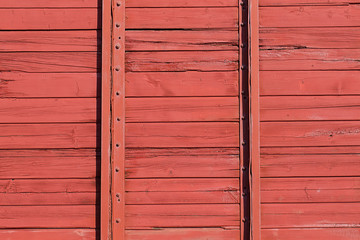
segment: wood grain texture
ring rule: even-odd
[[[196,50],[196,51],[203,50],[234,50],[238,49],[238,31],[215,30],[199,31],[200,30],[190,31],[145,31],[138,30],[136,31],[126,31],[126,51],[151,51]],[[178,3],[178,1],[166,1],[170,3]]]
[[[220,98],[215,97],[203,98],[205,97],[191,98],[188,97],[184,98],[134,98],[126,99],[126,122],[159,122],[206,121],[239,121],[239,115],[238,110],[239,106],[239,101],[237,97],[227,98],[222,97]],[[0,109],[1,107],[1,101],[0,103]]]
[[[99,89],[100,77],[95,73],[32,73],[10,72],[0,72],[0,92],[1,96],[6,97],[26,98],[37,97],[96,97]]]
[[[229,7],[229,6],[233,7],[237,7],[238,2],[235,0],[225,0],[227,1],[219,0],[197,0],[199,1],[183,0],[172,1],[166,0],[126,0],[126,7],[128,8],[139,7],[141,8],[146,7]]]
[[[143,124],[133,123],[128,123],[126,129],[126,147],[135,147],[139,148],[146,147],[235,147],[239,145],[239,123],[147,123]]]
[[[70,8],[64,9],[58,8],[60,9],[0,9],[0,14],[3,18],[0,24],[0,30],[51,30],[74,29],[99,29],[98,18],[98,8]],[[79,20],[79,15],[81,17]]]
[[[14,239],[19,240],[36,240],[43,239],[62,240],[66,239],[69,240],[96,240],[96,233],[94,229],[10,229],[8,230],[0,230],[0,238],[8,240]]]
[[[347,5],[350,3],[354,4],[359,3],[359,0],[260,0],[259,2],[261,7],[262,6],[280,6],[285,5],[283,6],[288,6],[295,5],[293,6],[300,5],[330,5],[328,6],[337,5]]]
[[[270,240],[289,240],[287,239],[297,240],[310,239],[315,238],[318,240],[358,240],[360,233],[360,228],[321,228],[317,229],[262,229],[262,235],[263,239]]]
[[[188,204],[190,205],[126,205],[126,225],[127,229],[140,229],[158,227],[194,227],[235,226],[239,226],[239,204],[198,204],[194,205]]]
[[[17,149],[28,148],[26,149],[41,148],[95,148],[97,141],[97,128],[95,123],[84,123],[82,124],[4,124],[0,125],[0,131],[3,135],[0,139],[1,149]]]
[[[65,73],[78,72],[90,72],[94,73],[98,71],[98,65],[100,61],[96,52],[8,52],[4,53],[1,53],[0,58],[0,71],[7,71],[30,72],[34,73],[55,72]]]
[[[266,50],[260,51],[260,70],[355,70],[360,69],[359,57],[360,55],[360,49],[283,49],[277,49],[273,50]]]
[[[126,54],[126,72],[158,72],[171,71],[175,72],[188,71],[233,71],[238,70],[238,51],[206,51],[202,52],[194,51],[177,51],[173,52],[130,52]]]
[[[60,122],[96,122],[98,110],[97,106],[99,100],[92,98],[63,98],[41,99],[24,99],[8,98],[6,99],[0,99],[0,123],[38,123],[45,122],[43,123]]]
[[[262,203],[297,203],[334,202],[332,203],[341,202],[360,202],[360,177],[349,177],[345,178],[335,177],[325,177],[323,178],[293,178],[284,180],[283,178],[272,178],[270,179],[266,178],[261,180],[261,197]]]
[[[360,111],[360,97],[356,96],[283,96],[279,97],[273,96],[275,97],[261,97],[261,106],[260,111],[261,121],[310,121],[333,120],[358,120]]]
[[[330,7],[326,6],[307,6],[285,7],[278,7],[274,8],[264,7],[260,7],[260,27],[330,27],[341,26],[348,27],[355,26],[353,27],[359,26],[360,18],[360,7],[356,4],[352,5],[340,6],[334,6]]]
[[[264,28],[260,29],[260,49],[282,49],[289,48],[287,49],[298,48],[333,48],[337,49],[360,48],[360,44],[358,40],[360,37],[360,29],[357,27],[330,27],[326,28],[323,27],[319,28]]]
[[[99,0],[63,0],[59,1],[39,0],[34,0],[21,2],[15,1],[0,0],[0,8],[75,8],[73,7],[80,8],[95,8],[99,6],[101,1]]]
[[[0,31],[0,51],[17,51],[21,52],[32,51],[97,51],[101,45],[101,41],[99,41],[98,37],[100,33],[96,31],[91,30],[89,31],[20,31]]]
[[[136,73],[132,72],[126,73],[126,97],[143,96],[219,96],[238,96],[238,72],[191,72],[148,72]]]
[[[126,178],[159,178],[202,177],[209,178],[226,177],[239,177],[240,172],[239,155],[239,149],[235,148],[211,148],[183,149],[176,148],[174,149],[127,149],[125,161],[126,173]]]
[[[261,125],[261,140],[262,146],[335,146],[359,145],[360,141],[359,134],[360,136],[359,122],[355,121],[341,121],[333,122],[329,121],[325,123],[320,121],[318,122],[263,122]]]
[[[200,29],[223,28],[236,28],[238,25],[237,15],[238,17],[238,11],[237,7],[231,7],[227,8],[153,8],[149,9],[145,8],[126,8],[126,28],[129,29]]]
[[[331,176],[359,176],[360,168],[360,163],[358,154],[337,154],[327,155],[316,154],[312,155],[261,155],[261,177],[289,177],[320,176],[324,177]]]
[[[260,71],[260,94],[263,95],[337,95],[358,95],[360,91],[359,72],[357,71]]]
[[[262,228],[283,228],[288,227],[295,228],[312,227],[310,228],[333,227],[359,227],[360,211],[360,203],[311,203],[307,204],[262,204]]]
[[[96,207],[94,206],[81,205],[83,206],[0,206],[0,225],[4,228],[95,228],[96,219],[95,214]]]
[[[284,148],[280,147],[265,147],[261,148],[261,154],[264,155],[277,155],[299,155],[320,154],[356,154],[360,153],[360,146],[331,146],[319,147],[313,146],[315,147],[288,147]]]
[[[200,239],[223,240],[240,240],[240,231],[235,229],[231,230],[231,229],[227,230],[219,228],[180,228],[182,229],[175,228],[171,229],[167,228],[166,229],[148,230],[126,230],[126,236],[128,240],[136,240],[140,239],[145,240],[166,240],[170,238],[173,240],[196,239]]]
[[[95,149],[76,149],[66,150],[60,149],[62,150],[16,150],[12,151],[8,150],[0,150],[0,178],[4,179],[19,178],[28,178],[32,179],[39,178],[94,178],[97,176],[99,164],[98,154]]]

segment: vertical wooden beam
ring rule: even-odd
[[[260,195],[260,124],[259,85],[259,0],[251,0],[249,3],[249,33],[250,51],[249,55],[250,69],[249,79],[250,85],[250,154],[250,162],[251,170],[250,174],[251,200],[251,240],[261,240],[261,215],[260,208],[261,210]]]

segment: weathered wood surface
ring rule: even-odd
[[[274,95],[359,95],[360,91],[360,83],[358,74],[358,71],[260,71],[260,94],[268,96]]]
[[[238,7],[220,8],[213,7],[211,8],[135,8],[126,8],[126,28],[129,29],[200,29],[223,28],[237,28],[238,24]]]
[[[47,97],[51,98],[62,97],[96,97],[99,89],[100,77],[95,73],[32,73],[10,72],[0,72],[0,93],[2,97],[30,98],[35,97]]]
[[[199,0],[195,1],[189,0],[179,0],[175,1],[163,0],[126,0],[126,7],[129,8],[137,7],[141,8],[148,7],[230,7],[237,7],[239,3],[235,0]]]
[[[166,72],[170,71],[174,72],[191,71],[233,71],[238,70],[238,51],[206,51],[202,52],[198,51],[177,51],[173,52],[128,52],[126,55],[126,72]]]
[[[47,239],[56,240],[65,240],[63,239],[72,240],[96,240],[96,234],[95,229],[78,229],[73,229],[16,229],[0,230],[0,239],[32,240]]]
[[[352,154],[356,155],[356,154],[360,153],[360,146],[354,146],[348,145],[350,146],[335,146],[315,147],[317,146],[309,147],[289,147],[285,148],[277,147],[263,147],[260,149],[262,155],[272,155],[276,154],[281,155],[298,155],[303,154],[301,155],[318,154]]]
[[[99,0],[66,0],[56,1],[42,0],[20,1],[22,2],[16,1],[0,0],[0,8],[96,8],[100,5],[101,1]]]
[[[238,72],[233,71],[231,72],[196,72],[190,71],[188,72],[130,72],[126,74],[126,97],[161,96],[238,96]]]
[[[338,5],[344,5],[360,3],[360,1],[358,0],[260,0],[259,3],[260,6],[288,6],[295,5],[293,6],[300,5],[323,5],[327,6]]]
[[[318,240],[358,240],[360,232],[360,228],[354,228],[338,227],[336,228],[318,228],[310,229],[312,228],[302,229],[264,229],[261,231],[263,239],[270,240],[286,240],[290,239],[295,240],[312,239],[316,238]]]
[[[127,149],[125,161],[126,167],[126,178],[167,178],[202,177],[206,178],[229,177],[238,178],[240,165],[239,160],[239,149],[235,148],[209,148],[187,149],[181,149],[177,148],[171,149],[144,149]]]

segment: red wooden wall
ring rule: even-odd
[[[72,0],[52,1],[46,0],[14,1],[0,0],[0,95],[0,179],[0,239],[37,239],[67,240],[95,239],[96,217],[96,185],[98,174],[97,167],[99,147],[97,143],[99,121],[97,104],[99,100],[98,86],[100,31],[98,0]]]
[[[263,240],[313,239],[322,240],[351,240],[360,239],[360,166],[359,149],[360,137],[359,124],[360,110],[358,106],[360,89],[359,80],[360,57],[359,44],[360,8],[359,1],[299,0],[260,0],[259,16],[260,30],[259,34],[260,46],[260,98],[261,188],[261,231]]]

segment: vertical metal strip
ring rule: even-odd
[[[112,66],[111,70],[112,74],[112,104],[111,108],[112,112],[112,145],[112,155],[111,157],[112,163],[111,203],[112,207],[112,239],[120,240],[121,239],[125,239],[125,160],[125,0],[113,0],[112,5]]]

